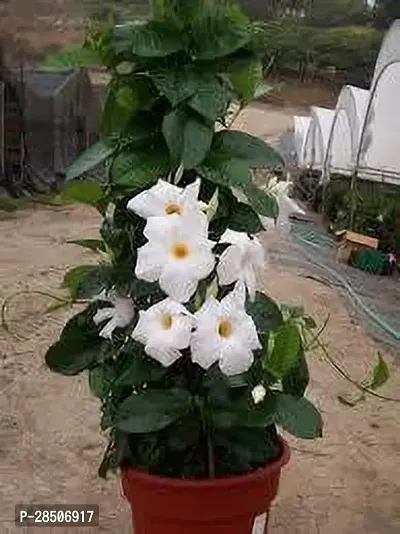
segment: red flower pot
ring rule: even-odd
[[[125,468],[122,473],[122,485],[125,496],[131,505],[134,534],[250,534],[254,532],[266,534],[269,508],[277,494],[281,470],[289,460],[290,452],[287,444],[281,439],[281,455],[279,459],[248,475],[238,476],[223,479],[201,480],[180,480],[164,478]]]

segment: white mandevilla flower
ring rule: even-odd
[[[97,311],[93,319],[94,323],[98,325],[107,320],[108,321],[99,333],[100,336],[107,339],[111,339],[113,331],[117,328],[123,328],[129,325],[134,316],[134,307],[131,299],[119,296],[115,293],[106,294],[103,292],[94,300],[107,300],[110,302],[110,306],[105,307],[98,310]]]
[[[180,351],[188,347],[190,343],[191,333],[194,321],[194,317],[189,313],[183,305],[168,298],[150,307],[147,311],[140,311],[138,322],[132,334],[132,338],[141,343],[145,346],[145,352],[151,357],[166,367],[171,365],[182,356]]]
[[[232,244],[222,253],[217,269],[217,272],[220,285],[228,285],[234,282],[239,281],[243,282],[247,288],[251,299],[254,299],[261,272],[265,268],[266,256],[263,246],[257,238],[250,238],[245,232],[236,232],[228,229],[220,239],[220,243],[228,243]]]
[[[137,278],[152,282],[158,281],[161,288],[172,299],[183,303],[189,301],[196,290],[198,282],[208,276],[215,266],[215,257],[211,250],[216,244],[208,239],[208,224],[205,218],[199,227],[198,221],[189,217],[180,219],[172,227],[165,217],[151,217],[144,232],[149,242],[138,249],[137,261],[135,271]]]
[[[246,293],[244,285],[239,283],[232,292],[219,302],[213,297],[208,298],[202,307],[196,314],[196,323],[195,330],[192,336],[191,347],[192,360],[205,369],[209,368],[218,361],[221,371],[226,375],[231,376],[246,372],[251,366],[254,360],[253,351],[261,348],[255,325],[252,318],[245,312],[245,303]]]
[[[263,401],[266,395],[266,391],[265,387],[261,384],[259,384],[253,389],[251,393],[255,404],[258,404]]]
[[[204,218],[205,214],[202,212],[203,204],[198,200],[198,196],[200,188],[200,180],[197,180],[185,188],[182,188],[159,179],[156,185],[131,199],[128,204],[127,208],[143,218],[148,219],[151,217],[170,217],[175,218],[181,216],[193,216],[197,218]]]

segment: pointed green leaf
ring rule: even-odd
[[[149,389],[140,394],[133,395],[127,398],[120,406],[117,413],[116,426],[121,431],[131,434],[141,434],[151,432],[155,432],[164,428],[185,415],[189,409],[190,393],[183,389],[174,388],[165,390],[153,390]]]
[[[255,98],[255,94],[257,89],[263,81],[263,67],[261,61],[257,61],[249,64],[241,69],[234,71],[231,75],[231,81],[234,90],[239,97],[239,99],[245,102],[250,102]]]
[[[241,131],[229,130],[224,130],[219,132],[215,136],[213,146],[214,149],[223,151],[233,157],[245,159],[251,167],[261,166],[275,167],[283,165],[283,161],[278,153],[271,147],[261,139]]]
[[[90,365],[98,360],[100,349],[104,341],[98,334],[98,328],[93,322],[93,317],[96,311],[92,306],[70,319],[64,328],[61,334],[60,339],[49,348],[45,356],[46,364],[52,371],[69,376],[76,375],[87,369]]]
[[[184,130],[184,144],[182,158],[182,164],[185,169],[192,169],[200,165],[208,154],[212,143],[213,135],[213,129],[194,118],[188,118]]]
[[[46,71],[61,71],[81,67],[91,67],[102,66],[102,61],[100,55],[95,51],[85,48],[79,46],[64,50],[52,55],[48,56],[44,62],[40,65],[40,69]]]
[[[125,152],[118,155],[113,164],[111,171],[112,182],[117,185],[128,188],[132,191],[141,189],[149,186],[155,183],[158,179],[163,177],[168,171],[168,155],[163,151],[144,151]]]
[[[242,188],[250,204],[253,208],[259,215],[275,219],[276,220],[279,214],[279,205],[276,197],[273,195],[263,191],[253,184],[249,184]]]
[[[201,115],[215,122],[220,117],[226,113],[229,101],[229,97],[227,89],[219,79],[214,76],[204,79],[198,84],[196,94],[187,102],[190,107]]]
[[[216,214],[218,210],[219,204],[219,192],[218,188],[216,188],[214,193],[207,206],[206,211],[207,219],[209,222],[213,219]]]
[[[377,389],[384,385],[389,379],[390,375],[388,367],[386,363],[380,354],[378,355],[379,360],[373,370],[373,375],[371,383],[369,384],[369,388],[373,390]]]
[[[129,38],[131,45],[131,49],[132,53],[138,56],[149,58],[164,57],[185,48],[179,31],[166,21],[160,21],[152,20],[142,24],[133,26]]]
[[[282,381],[282,388],[284,393],[289,394],[296,397],[303,397],[309,383],[309,372],[307,363],[304,352],[303,347],[300,347],[297,359],[295,364],[283,378]]]
[[[66,179],[69,181],[79,177],[98,166],[98,165],[102,163],[108,158],[112,156],[116,149],[116,146],[110,140],[104,139],[94,144],[82,154],[78,158],[67,170]]]
[[[304,439],[313,439],[322,437],[323,422],[320,414],[310,401],[303,397],[297,398],[290,395],[276,394],[275,413],[276,423],[292,435]]]
[[[297,361],[300,348],[300,335],[297,325],[292,321],[288,321],[279,327],[279,328],[274,335],[274,341],[272,353],[267,352],[264,356],[264,365],[266,370],[272,374],[278,379],[282,379],[293,368]]]
[[[107,287],[110,277],[110,271],[108,267],[104,265],[81,265],[68,270],[64,277],[62,286],[68,289],[72,298],[90,298],[99,294],[103,289]]]
[[[171,162],[173,166],[177,166],[181,163],[184,145],[184,130],[187,120],[186,116],[180,109],[176,109],[164,117],[162,131],[168,146],[171,158]]]
[[[257,292],[254,302],[248,301],[246,304],[246,311],[253,319],[256,325],[257,331],[261,336],[266,332],[279,328],[283,321],[282,313],[278,305],[271,299],[263,293]]]
[[[212,404],[212,420],[215,427],[220,429],[235,428],[264,428],[272,424],[274,420],[273,408],[275,404],[269,403],[267,399],[260,403],[255,405],[251,396],[245,391],[240,398],[233,399],[229,398],[224,402],[216,402],[214,407]]]
[[[248,163],[240,159],[234,159],[223,153],[218,153],[212,152],[197,170],[200,175],[218,185],[229,187],[244,187],[250,184],[251,180],[249,172]]]
[[[228,228],[235,231],[240,232],[245,232],[253,234],[264,231],[264,228],[260,219],[257,214],[252,207],[244,203],[238,202],[235,207],[228,220]]]
[[[163,70],[151,71],[150,74],[151,79],[157,88],[171,103],[173,107],[188,99],[194,95],[197,89],[199,83],[201,83],[201,77],[189,66],[182,66],[181,68],[174,70]]]
[[[197,59],[214,59],[226,56],[245,46],[250,41],[251,37],[250,26],[247,17],[236,8],[214,5],[205,7],[193,21],[192,26],[192,36],[194,43],[194,52]]]
[[[74,180],[67,183],[65,188],[60,195],[60,200],[67,202],[73,202],[85,204],[93,206],[97,206],[103,195],[101,186],[96,182],[88,180]]]
[[[106,362],[102,364],[89,370],[89,386],[92,394],[96,397],[101,399],[107,396],[112,389],[114,382],[116,378],[116,372],[113,363]]]

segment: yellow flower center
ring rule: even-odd
[[[232,326],[229,320],[224,319],[219,322],[218,328],[218,332],[219,336],[226,339],[232,336]]]
[[[167,330],[171,329],[173,321],[172,315],[170,314],[164,314],[161,320],[161,325],[162,329]]]
[[[166,204],[165,209],[165,213],[168,215],[172,215],[174,214],[181,215],[181,209],[179,205],[175,204]]]
[[[188,247],[185,243],[181,243],[179,242],[174,244],[171,250],[172,255],[175,259],[180,260],[182,260],[186,258],[190,255],[190,251]]]

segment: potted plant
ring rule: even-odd
[[[102,137],[69,168],[64,196],[96,206],[103,218],[98,239],[83,239],[76,243],[99,253],[99,264],[75,266],[65,274],[64,283],[75,301],[86,302],[86,307],[68,321],[59,338],[47,351],[46,362],[50,370],[70,376],[87,371],[91,390],[101,403],[100,428],[109,434],[109,443],[99,470],[101,476],[120,467],[124,494],[132,506],[134,534],[250,534],[259,522],[266,533],[269,506],[276,495],[282,467],[289,461],[289,449],[276,428],[309,440],[322,435],[321,415],[304,396],[308,382],[304,330],[316,328],[313,320],[298,309],[281,306],[260,291],[258,281],[265,264],[264,250],[256,234],[263,230],[263,217],[277,218],[278,200],[267,190],[259,190],[251,181],[251,168],[261,166],[274,167],[281,164],[279,156],[261,140],[232,128],[231,104],[237,102],[239,111],[262,91],[262,72],[255,29],[237,6],[225,1],[193,0],[189,2],[154,2],[151,19],[116,27],[102,23],[90,28],[81,56],[89,65],[98,60],[112,74],[101,125]],[[87,178],[87,173],[105,163],[106,179],[100,183]]]

